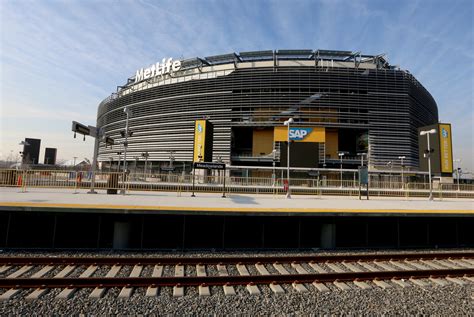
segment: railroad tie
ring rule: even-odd
[[[236,295],[236,293],[234,287],[229,285],[225,285],[223,286],[224,294],[227,296],[231,296]],[[221,276],[229,276],[228,272],[225,265],[219,264],[217,265],[218,275]]]
[[[351,263],[342,262],[343,267],[344,266],[348,269],[353,272],[362,272],[364,271],[360,268]]]
[[[100,297],[101,299],[104,294],[106,289],[102,287],[97,287],[90,293],[89,298],[99,299]],[[122,267],[118,265],[114,265],[108,272],[105,277],[108,278],[112,278],[116,276],[117,275],[121,268]]]
[[[362,289],[371,289],[372,287],[368,284],[366,282],[362,281],[355,280],[353,283],[358,287]]]
[[[443,286],[450,284],[445,279],[437,278],[429,278],[430,281],[438,285]]]
[[[250,283],[246,285],[246,288],[250,295],[259,295],[260,293],[260,291],[257,286],[252,283]],[[237,264],[236,266],[238,271],[241,276],[250,276],[250,274],[246,266],[242,264]]]
[[[293,262],[291,265],[297,272],[299,274],[309,274],[309,272],[304,268],[303,268],[301,264]],[[306,287],[303,284],[295,282],[293,283],[292,284],[293,288],[299,292],[304,292],[308,291]]]
[[[370,271],[373,272],[378,272],[382,271],[380,269],[373,266],[365,262],[358,262],[358,264]]]
[[[291,262],[291,266],[296,270],[298,274],[308,274],[309,272],[304,268],[303,268],[301,264],[293,262],[292,264]]]
[[[72,297],[76,291],[78,289],[72,288],[65,288],[67,289],[63,289],[56,297],[56,299],[68,299]],[[91,265],[78,277],[82,278],[86,278],[92,276],[95,271],[97,270],[97,266],[95,265]]]
[[[338,288],[343,291],[349,290],[351,289],[346,283],[339,281],[337,281],[337,280],[332,283]]]
[[[320,283],[320,282],[315,281],[312,283],[319,292],[328,292],[330,291],[328,287],[326,287],[324,283]]]
[[[173,288],[173,297],[183,297],[184,295],[184,289],[183,287],[179,285],[175,285]],[[175,277],[184,277],[184,266],[182,265],[176,265],[175,268]]]
[[[27,300],[34,300],[39,298],[45,294],[49,289],[47,288],[38,288],[31,293],[27,296],[24,298]],[[31,278],[40,278],[42,277],[53,269],[53,266],[47,265],[37,272],[32,275]]]
[[[17,278],[29,271],[34,267],[30,265],[26,265],[24,266],[23,266],[19,269],[7,276],[6,278]]]
[[[393,267],[386,264],[382,262],[380,262],[374,261],[373,263],[378,266],[382,268],[383,270],[388,271],[393,271],[394,269]]]
[[[435,269],[445,269],[445,266],[440,265],[437,263],[433,261],[423,260],[421,260],[419,261],[426,265],[427,265]]]
[[[124,286],[118,296],[118,298],[130,298],[133,292],[133,287],[130,287]],[[131,273],[130,273],[129,277],[134,278],[139,277],[142,271],[143,267],[143,266],[138,264],[134,266]]]
[[[449,261],[441,260],[438,261],[438,262],[443,265],[449,268],[456,269],[456,268],[460,268],[460,266],[453,263]]]
[[[145,297],[156,297],[158,294],[158,287],[154,286],[149,286],[147,289]],[[163,270],[163,266],[159,265],[155,265],[152,273],[152,277],[161,277],[162,275]]]
[[[470,276],[464,276],[463,278],[472,282],[474,282],[474,277]]]
[[[454,264],[464,268],[474,268],[474,265],[471,265],[470,263],[462,261],[463,260],[459,260],[449,259],[448,261]]]
[[[261,275],[271,275],[269,271],[266,268],[264,264],[258,263],[255,266],[258,271]],[[282,287],[279,284],[275,283],[271,283],[269,286],[273,293],[284,293],[284,291]]]
[[[274,263],[273,266],[280,274],[285,275],[289,275],[290,273],[285,269],[283,265],[278,263]]]
[[[5,265],[1,267],[0,268],[0,274],[2,274],[8,270],[11,266]]]
[[[332,263],[326,262],[328,263],[325,263],[329,268],[337,273],[344,273],[345,271],[338,266]]]
[[[310,266],[317,272],[320,273],[327,273],[327,271],[319,265],[313,262],[310,262],[309,265]]]
[[[474,259],[463,258],[462,260],[471,264],[472,265],[474,265]]]
[[[393,266],[397,268],[399,268],[403,270],[407,270],[408,271],[413,269],[408,266],[400,262],[394,261],[390,261],[389,263]]]
[[[303,284],[295,282],[294,283],[293,281],[292,286],[296,291],[301,292],[307,292],[308,290]]]
[[[392,281],[392,282],[397,285],[403,288],[410,287],[411,287],[411,283],[410,285],[405,279],[396,279],[394,278],[390,280]]]
[[[467,284],[468,283],[463,280],[462,280],[459,278],[450,277],[446,277],[446,281],[447,280],[456,284],[463,286]]]
[[[405,261],[405,262],[419,270],[429,270],[429,268],[427,266],[419,264],[419,263],[412,261]]]
[[[63,278],[70,274],[75,268],[76,267],[72,265],[68,265],[62,269],[58,274],[53,277],[55,278]]]
[[[10,300],[14,295],[20,291],[20,289],[9,289],[4,293],[0,295],[0,302]]]
[[[33,268],[33,266],[26,265],[15,271],[7,276],[6,278],[16,278],[24,274]],[[19,289],[15,289],[13,288],[8,290],[4,293],[0,295],[0,301],[5,301],[10,300],[13,296],[19,292]]]
[[[392,287],[392,286],[384,281],[375,279],[373,281],[374,284],[383,289],[387,289]]]
[[[414,284],[421,287],[428,287],[431,285],[421,279],[412,278],[408,279]]]
[[[210,296],[210,291],[209,286],[205,285],[199,285],[198,289],[199,293],[199,296]],[[207,276],[206,269],[204,265],[199,265],[199,263],[196,267],[197,276],[199,277],[203,277]]]

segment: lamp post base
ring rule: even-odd
[[[92,189],[86,193],[90,194],[97,194],[98,192],[93,189]]]

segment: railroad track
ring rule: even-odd
[[[278,256],[238,257],[162,257],[158,258],[148,257],[0,257],[0,302],[23,296],[25,300],[34,300],[38,299],[53,289],[59,289],[59,293],[54,297],[61,299],[72,298],[77,290],[86,288],[90,289],[89,298],[102,298],[109,288],[121,288],[118,298],[129,298],[136,288],[146,288],[145,296],[159,296],[160,287],[173,287],[173,296],[184,296],[186,287],[198,287],[200,296],[211,296],[211,287],[222,287],[225,295],[236,295],[235,286],[244,286],[250,294],[260,294],[260,287],[268,287],[275,293],[282,293],[288,290],[287,285],[298,292],[305,292],[313,288],[320,292],[328,292],[332,289],[349,290],[355,288],[367,289],[375,288],[443,286],[452,283],[464,285],[474,282],[474,252],[441,253],[397,253],[346,255]]]

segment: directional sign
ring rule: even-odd
[[[194,168],[197,169],[201,169],[218,170],[225,170],[225,163],[204,162],[203,162],[195,162],[194,164]]]
[[[72,124],[72,131],[81,134],[86,135],[90,135],[90,131],[89,127],[86,126],[75,121],[73,121]]]

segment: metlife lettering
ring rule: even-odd
[[[162,63],[156,62],[158,63],[154,64],[147,68],[142,68],[136,71],[135,79],[135,83],[154,77],[172,73],[178,71],[181,67],[181,63],[178,59],[177,61],[172,61],[172,58],[163,58]]]

